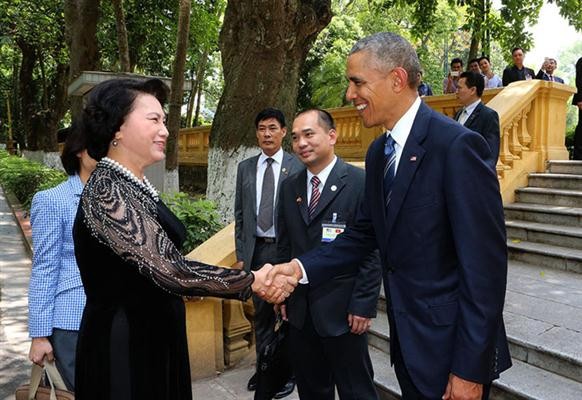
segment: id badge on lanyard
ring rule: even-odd
[[[337,217],[337,213],[332,213],[332,222],[326,222],[322,223],[322,237],[321,242],[326,243],[333,242],[339,234],[343,233],[346,227],[345,223],[338,221]]]

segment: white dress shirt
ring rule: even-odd
[[[467,120],[468,120],[470,116],[481,101],[481,99],[479,99],[465,107],[464,108],[464,112],[462,112],[460,117],[459,118],[458,122],[463,125],[464,125]]]
[[[269,157],[262,151],[257,162],[256,183],[256,212],[257,218],[259,211],[262,192],[262,187],[264,175],[267,165],[268,167],[267,159],[271,158],[274,160],[272,164],[274,179],[273,207],[275,210],[275,204],[279,179],[284,153],[283,149],[281,147],[273,156]],[[256,234],[259,237],[266,237],[275,238],[276,234],[275,231],[274,220],[271,228],[264,232],[257,225]]]

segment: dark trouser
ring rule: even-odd
[[[74,391],[75,373],[75,366],[76,348],[78,335],[78,331],[66,330],[53,328],[53,332],[49,339],[53,348],[56,366],[63,379],[65,384],[70,391]]]
[[[392,359],[399,384],[402,394],[402,400],[440,400],[445,389],[443,389],[443,393],[437,397],[433,399],[423,396],[414,384],[403,361],[400,345],[396,335],[391,333],[391,340],[396,341],[392,347],[393,352]],[[491,386],[491,383],[483,386],[483,393],[482,400],[488,400]]]
[[[257,359],[260,352],[274,335],[275,315],[273,305],[263,300],[259,297],[253,294],[253,302],[255,310],[254,323],[255,321],[255,329],[256,349]],[[251,266],[251,270],[258,270],[266,263],[274,263],[277,259],[277,247],[276,243],[267,243],[257,240],[254,251]]]
[[[289,329],[289,342],[290,356],[300,398],[304,400],[334,400],[334,383],[337,388],[340,399],[345,400],[357,399],[368,400],[378,399],[373,378],[373,369],[368,350],[367,334],[359,335],[348,333],[335,337],[320,337],[315,330],[309,313],[301,330],[290,325]]]
[[[578,121],[574,136],[574,149],[573,156],[574,160],[582,160],[582,110],[579,109],[578,114]]]

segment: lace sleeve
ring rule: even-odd
[[[175,246],[157,220],[156,202],[134,185],[116,176],[114,172],[103,170],[92,176],[85,188],[82,200],[82,206],[84,214],[84,221],[93,236],[130,264],[136,266],[141,274],[148,278],[161,288],[177,295],[190,296],[212,296],[245,300],[252,294],[250,286],[254,280],[254,275],[241,270],[227,269],[187,260]]]

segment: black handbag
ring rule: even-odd
[[[292,375],[292,370],[287,345],[288,323],[282,319],[279,314],[274,326],[275,335],[259,354],[257,362],[257,388],[255,392],[254,400],[271,400],[275,395],[288,381]]]

